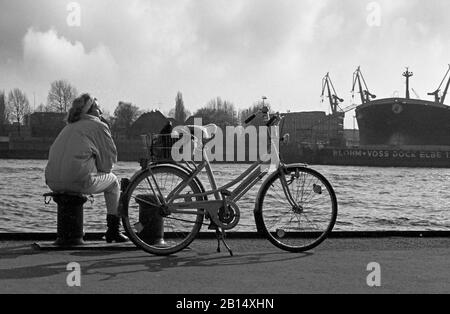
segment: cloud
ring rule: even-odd
[[[115,87],[119,84],[119,66],[109,49],[104,45],[100,44],[88,51],[80,41],[72,42],[57,33],[54,29],[42,32],[30,27],[22,39],[22,56],[17,59],[9,59],[0,63],[0,70],[3,74],[0,83],[3,89],[11,89],[17,87],[25,90],[29,98],[36,96],[36,106],[40,103],[45,103],[50,84],[53,80],[66,79],[80,91],[92,92],[109,103],[116,103],[116,98],[112,95]]]
[[[6,10],[0,12],[0,62],[0,88],[22,87],[40,92],[44,100],[51,81],[61,78],[69,79],[80,91],[92,91],[105,100],[111,112],[119,100],[131,101],[145,110],[153,109],[159,102],[161,109],[168,111],[173,105],[177,91],[182,91],[186,105],[192,112],[217,95],[232,101],[239,107],[246,107],[265,94],[278,110],[327,110],[327,106],[320,104],[321,79],[326,72],[330,72],[340,96],[351,102],[350,94],[352,73],[358,65],[362,67],[370,88],[380,96],[389,96],[393,90],[403,90],[402,70],[408,64],[416,74],[412,82],[423,97],[438,84],[447,63],[450,46],[450,21],[446,15],[450,8],[450,1],[436,0],[375,0],[381,7],[381,27],[370,27],[366,22],[370,12],[367,6],[373,0],[244,0],[134,0],[127,2],[120,0],[78,0],[82,10],[81,28],[71,28],[66,25],[66,3],[54,0],[16,2],[11,0],[2,0],[7,2]]]
[[[31,28],[27,32],[23,39],[23,68],[27,75],[40,80],[51,81],[57,78],[64,78],[77,83],[95,88],[103,88],[115,82],[118,77],[118,66],[114,58],[108,48],[100,44],[91,51],[86,51],[82,43],[78,42],[73,43],[63,37],[58,36],[57,32],[52,29],[46,32],[39,32]]]
[[[224,60],[247,62],[249,58],[258,62],[264,61],[278,56],[292,42],[313,40],[312,35],[318,12],[326,6],[327,1],[310,1],[282,0],[278,1],[264,0],[231,1],[223,0],[214,1],[200,0],[191,2],[187,9],[192,24],[196,33],[198,47],[203,49],[204,57],[211,61]]]

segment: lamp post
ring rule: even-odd
[[[262,108],[261,112],[262,110],[264,120],[267,121],[269,120],[269,111],[265,104],[265,100],[267,100],[267,97],[266,96],[262,96]]]

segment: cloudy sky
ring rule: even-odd
[[[265,95],[277,111],[328,111],[328,105],[320,103],[321,79],[329,71],[340,97],[345,99],[344,107],[352,104],[351,92],[352,75],[357,66],[361,66],[370,89],[380,97],[390,97],[396,91],[404,92],[404,82],[401,75],[407,65],[416,74],[411,85],[421,98],[430,98],[426,94],[437,88],[450,62],[450,1],[444,0],[172,0],[79,0],[80,18],[76,19],[76,6],[70,6],[71,1],[55,0],[0,0],[0,90],[7,91],[15,86],[25,90],[32,105],[45,102],[50,84],[55,79],[67,79],[81,91],[88,91],[96,96],[111,113],[119,101],[130,101],[145,110],[160,109],[166,112],[173,106],[177,91],[182,91],[187,108],[194,111],[216,96],[232,101],[238,109],[247,107]],[[353,127],[353,113],[348,113],[345,127]]]

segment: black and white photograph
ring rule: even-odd
[[[300,294],[450,294],[450,2],[441,0],[0,0],[0,294],[149,294],[151,304],[181,312],[284,311]]]

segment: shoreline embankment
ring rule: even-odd
[[[408,238],[450,238],[450,230],[426,230],[408,231],[335,231],[330,234],[328,238],[341,239],[364,238],[393,238],[397,237]],[[0,232],[0,241],[50,241],[56,239],[56,233],[48,232]],[[256,232],[227,232],[227,238],[234,239],[264,239],[264,236]],[[105,234],[101,232],[85,232],[84,240],[89,241],[98,241],[102,239]],[[215,232],[200,232],[197,237],[199,239],[215,239]]]

